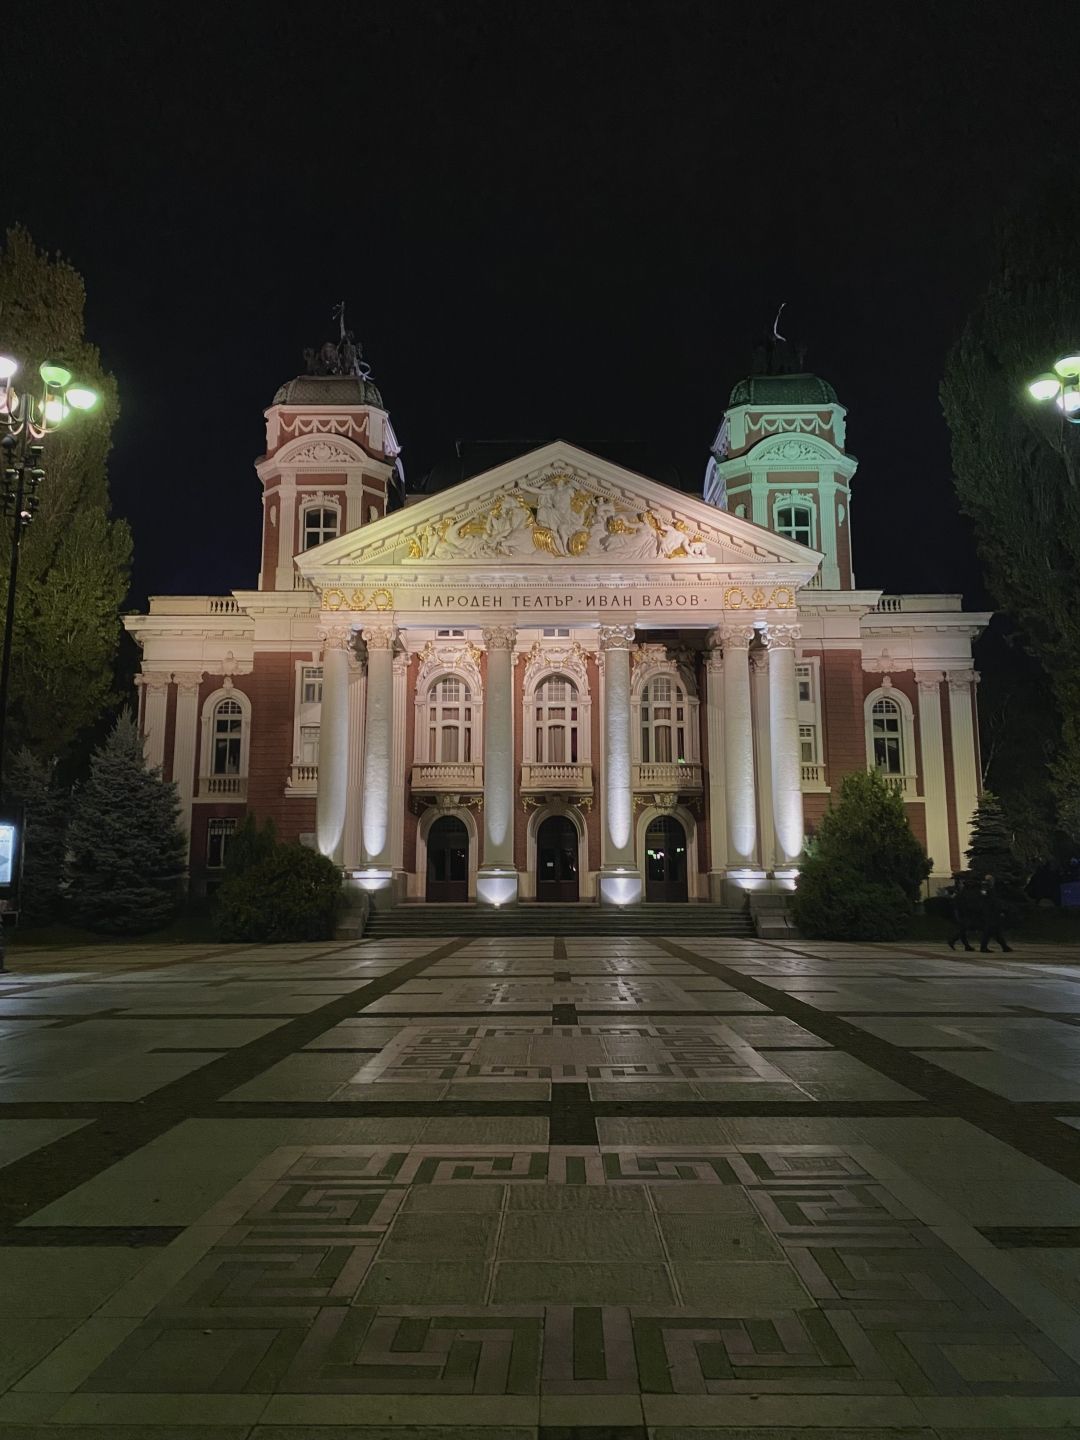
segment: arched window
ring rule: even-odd
[[[435,763],[472,761],[472,727],[473,717],[472,694],[469,685],[457,675],[446,675],[434,681],[428,693],[428,759]]]
[[[813,516],[810,507],[788,503],[779,507],[775,514],[775,532],[807,547],[813,547]]]
[[[891,697],[883,696],[875,700],[871,708],[872,768],[888,776],[902,776],[908,773],[905,764],[903,715],[899,703]]]
[[[669,674],[653,677],[642,689],[640,710],[641,722],[641,759],[643,763],[673,763],[687,761],[688,709],[686,692],[677,678]]]
[[[534,699],[535,727],[535,759],[539,764],[578,763],[580,742],[579,735],[580,708],[578,690],[573,681],[562,675],[551,675],[536,687]]]
[[[214,708],[211,731],[211,774],[216,776],[237,775],[241,774],[243,718],[242,708],[235,699],[227,698],[219,701]]]
[[[337,537],[339,530],[339,515],[336,508],[316,505],[306,508],[303,513],[303,549],[306,551]]]

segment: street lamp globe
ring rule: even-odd
[[[95,407],[99,399],[98,393],[89,387],[78,385],[73,385],[68,387],[64,393],[64,401],[71,407],[80,411],[87,411]]]
[[[0,354],[0,381],[8,381],[18,371],[19,367],[18,362],[13,358],[7,355]]]
[[[1028,391],[1033,398],[1039,402],[1056,398],[1061,390],[1061,382],[1057,376],[1047,373],[1038,377],[1028,385]]]

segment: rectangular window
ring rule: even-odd
[[[314,765],[318,764],[319,751],[320,727],[316,725],[305,725],[300,728],[299,763],[303,765]]]
[[[322,703],[323,670],[321,666],[303,667],[302,676],[301,696],[303,704],[311,704]]]
[[[464,638],[466,632],[462,629],[456,628],[440,628],[436,630],[436,638]]]
[[[799,730],[801,763],[806,764],[817,764],[817,746],[816,727],[807,725],[800,725]]]
[[[569,628],[563,627],[543,627],[542,632],[543,638],[569,638],[571,632]]]
[[[236,829],[238,821],[234,818],[212,818],[208,821],[206,869],[211,870],[221,870],[224,866],[229,837]]]

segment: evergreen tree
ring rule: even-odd
[[[122,712],[109,736],[92,758],[88,780],[75,793],[67,837],[66,884],[72,918],[91,929],[112,934],[136,934],[162,927],[175,913],[181,879],[184,873],[187,842],[179,823],[180,808],[174,785],[163,780],[159,769],[147,767],[137,726],[129,711]]]
[[[800,869],[791,911],[796,924],[807,937],[843,940],[896,939],[903,933],[932,864],[908,826],[902,798],[875,771],[850,773],[842,781],[838,803],[826,812]]]
[[[65,848],[65,836],[69,807],[69,796],[58,782],[55,765],[43,762],[24,746],[11,757],[7,793],[11,800],[22,805],[24,810],[24,861],[20,902],[20,918],[31,923],[42,923],[57,919],[61,910],[60,890]]]
[[[21,742],[47,762],[67,750],[79,731],[92,724],[113,699],[113,667],[121,631],[119,612],[127,589],[131,544],[127,523],[111,519],[106,469],[111,433],[118,411],[115,380],[103,370],[99,353],[84,337],[84,281],[66,261],[39,251],[25,229],[10,229],[0,252],[0,348],[18,358],[22,367],[14,382],[16,388],[36,374],[38,365],[46,359],[62,364],[101,393],[102,402],[96,411],[73,419],[47,441],[37,515],[22,537],[9,702],[9,755]],[[6,583],[10,555],[0,546],[0,590]]]
[[[1080,608],[1076,603],[1076,577],[1080,567],[1080,448],[1076,433],[1055,408],[1033,404],[1025,386],[1062,355],[1075,353],[1080,329],[1080,270],[1075,263],[1076,236],[1080,227],[1080,190],[1070,174],[1030,196],[1002,228],[991,282],[950,355],[940,396],[951,433],[955,485],[963,509],[972,519],[987,582],[997,604],[1017,621],[1026,647],[1047,674],[1056,706],[1058,735],[1052,767],[1060,827],[1075,840],[1080,838]]]
[[[1015,852],[1012,834],[999,801],[992,793],[983,792],[973,816],[970,848],[966,852],[970,872],[978,881],[988,874],[994,876],[995,888],[1002,904],[1006,906],[1013,921],[1017,918],[1017,913],[1026,906],[1025,887],[1028,877]]]

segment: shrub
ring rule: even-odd
[[[908,824],[902,799],[876,772],[856,772],[843,779],[838,803],[824,815],[802,864],[791,912],[797,927],[808,937],[845,940],[894,939],[904,932],[931,864]]]
[[[914,908],[902,888],[894,882],[871,881],[855,871],[814,858],[802,870],[792,904],[792,914],[799,931],[808,938],[850,941],[899,939],[906,931]]]
[[[228,873],[215,899],[215,924],[220,940],[276,943],[333,938],[341,896],[342,879],[340,869],[329,859],[300,845],[276,843],[259,858],[248,856],[248,862]]]

